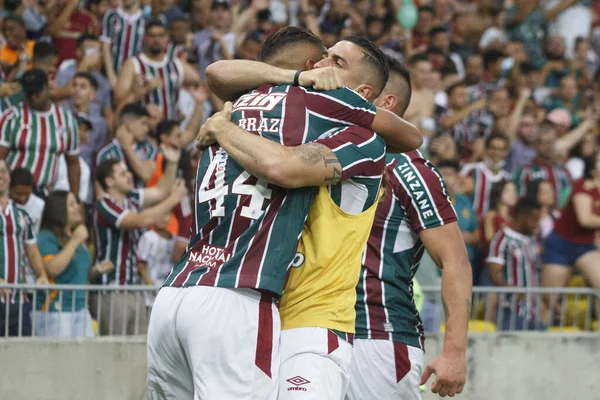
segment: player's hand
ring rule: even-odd
[[[181,154],[181,150],[172,146],[169,146],[164,143],[163,142],[160,146],[161,152],[163,153],[164,157],[167,162],[175,164],[179,162]]]
[[[16,82],[7,82],[9,83],[4,83],[0,84],[0,97],[4,97],[11,96],[17,93],[21,87],[20,83]]]
[[[81,224],[74,229],[71,236],[76,242],[81,243],[85,242],[88,239],[89,235],[88,230],[84,224]]]
[[[114,267],[113,263],[109,260],[105,260],[100,262],[95,265],[96,271],[100,274],[105,274],[111,272],[114,268]]]
[[[188,90],[196,102],[197,103],[202,103],[209,98],[209,91],[206,85],[201,84],[197,84],[194,88]]]
[[[217,143],[217,134],[222,128],[224,123],[230,122],[232,110],[232,102],[226,102],[222,110],[216,113],[205,122],[201,128],[197,139],[196,148],[201,151],[205,149],[213,144]]]
[[[432,374],[437,375],[431,389],[432,392],[442,397],[448,396],[451,397],[462,392],[466,381],[467,365],[465,354],[460,352],[456,353],[442,352],[439,356],[427,365],[422,376],[420,384],[424,385]]]
[[[307,71],[302,72],[299,77],[299,85],[306,87],[312,87],[316,90],[333,90],[343,88],[344,84],[340,74],[339,69],[333,66],[328,66],[330,67],[317,68]]]

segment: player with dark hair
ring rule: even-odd
[[[389,179],[385,195],[379,205],[362,262],[361,278],[357,287],[356,320],[356,333],[350,373],[350,387],[346,400],[389,399],[415,400],[420,399],[419,387],[424,363],[421,320],[414,304],[412,281],[423,252],[427,250],[439,268],[443,270],[442,297],[449,316],[447,334],[443,353],[425,369],[424,382],[432,372],[438,376],[431,390],[442,395],[453,395],[461,391],[466,378],[466,336],[469,313],[471,272],[466,251],[449,195],[438,170],[416,150],[399,156],[387,166]],[[404,110],[410,100],[409,77],[404,66],[399,61],[391,62],[390,79],[375,104],[390,110]]]
[[[218,134],[221,147],[214,145],[204,151],[198,168],[195,219],[187,255],[176,265],[157,297],[151,318],[148,342],[148,389],[152,399],[163,399],[167,396],[243,399],[275,397],[278,389],[279,317],[275,301],[282,293],[287,268],[293,261],[297,245],[314,193],[314,188],[302,188],[292,192],[285,189],[310,185],[336,185],[336,202],[356,194],[362,203],[353,210],[364,221],[368,220],[381,178],[382,141],[370,131],[358,127],[372,127],[375,119],[393,117],[394,122],[382,128],[399,149],[413,149],[422,143],[418,131],[390,113],[382,113],[366,101],[364,97],[348,88],[321,93],[298,85],[311,86],[317,82],[327,89],[341,86],[340,75],[347,75],[359,92],[371,98],[374,84],[368,75],[360,76],[364,53],[356,46],[351,49],[353,63],[344,67],[305,71],[323,57],[323,45],[307,31],[292,27],[283,29],[296,30],[299,45],[289,44],[270,54],[271,59],[282,60],[290,70],[258,62],[238,60],[216,62],[206,69],[210,88],[221,98],[229,99],[258,87],[235,102],[230,117],[226,109],[209,120],[203,128],[208,145]],[[362,170],[364,177],[355,186],[365,197],[334,183]],[[269,166],[267,175],[254,176],[240,165],[258,160]],[[337,342],[339,337],[323,328],[314,344],[326,352],[328,339]],[[278,148],[252,146],[259,133]],[[189,324],[184,331],[170,321],[184,315]],[[233,336],[252,338],[250,343],[226,340]],[[330,196],[323,186],[319,190],[321,203]],[[343,329],[350,333],[354,325],[351,320]],[[348,342],[340,340],[340,346],[347,353]],[[235,312],[226,320],[220,317],[225,312]],[[217,356],[223,368],[211,363]],[[236,144],[247,150],[250,142],[250,152],[235,149]],[[354,169],[347,163],[353,159],[357,162]],[[301,144],[318,140],[321,136],[322,143]],[[353,277],[348,274],[351,291]],[[359,241],[358,235],[349,240]],[[185,341],[183,353],[180,342]]]

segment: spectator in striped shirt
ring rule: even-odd
[[[0,242],[3,246],[0,252],[0,284],[18,284],[24,282],[23,269],[21,263],[24,257],[23,250],[29,259],[32,267],[38,277],[37,284],[48,284],[48,279],[33,231],[32,221],[27,212],[18,206],[9,198],[10,174],[7,162],[0,158]],[[7,336],[31,336],[31,306],[25,293],[20,290],[0,289],[0,337]]]
[[[539,231],[540,213],[540,205],[534,200],[527,198],[523,198],[517,203],[512,223],[499,231],[495,236],[490,245],[489,255],[486,261],[493,285],[501,287],[534,288],[539,286],[540,280],[539,276],[541,269],[541,255],[537,241],[534,236]],[[536,295],[526,294],[528,295],[516,295],[500,296],[498,307],[498,319],[497,328],[503,330],[536,330],[545,329],[538,312]]]
[[[527,195],[526,190],[528,185],[531,181],[542,180],[549,180],[554,187],[556,198],[556,203],[559,207],[567,201],[571,185],[571,179],[569,174],[562,162],[557,162],[557,155],[555,150],[556,134],[555,128],[548,124],[540,126],[540,130],[536,138],[536,156],[532,162],[516,170],[514,174],[514,180],[517,185],[519,196]]]
[[[41,193],[47,193],[54,188],[58,177],[58,169],[59,157],[66,157],[69,184],[71,192],[78,195],[80,182],[79,145],[79,131],[77,122],[73,115],[65,109],[51,101],[47,74],[40,69],[31,69],[24,74],[21,81],[25,97],[25,102],[11,108],[4,113],[0,119],[0,159],[6,159],[11,168],[23,167],[29,169],[33,173],[36,190]]]
[[[96,177],[105,194],[97,201],[94,217],[94,229],[96,233],[96,262],[111,261],[116,268],[111,273],[93,277],[92,281],[106,285],[125,286],[139,283],[136,262],[137,247],[142,230],[156,223],[173,209],[187,193],[182,181],[176,181],[176,174],[179,151],[163,146],[163,151],[168,162],[163,179],[155,187],[137,190],[133,186],[132,176],[124,163],[116,159],[105,160],[97,168]],[[100,310],[100,315],[95,316],[99,321],[99,330],[102,335],[119,334],[144,334],[147,329],[147,316],[144,303],[133,294],[122,292],[112,295],[92,299],[91,311]],[[101,306],[97,308],[99,301]]]
[[[460,175],[471,181],[470,190],[462,194],[470,195],[473,204],[473,208],[479,217],[483,217],[487,212],[489,208],[492,185],[499,182],[510,178],[510,175],[503,169],[508,152],[509,140],[505,136],[499,135],[492,135],[485,140],[485,152],[483,161],[467,164],[463,168]]]

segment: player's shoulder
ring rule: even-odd
[[[416,150],[409,152],[396,155],[393,165],[393,172],[400,180],[410,181],[414,179],[419,179],[429,185],[437,182],[441,183],[439,171],[437,169],[431,162],[424,158],[420,151]],[[391,165],[393,164],[388,164],[388,169]]]

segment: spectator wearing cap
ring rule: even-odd
[[[578,93],[576,82],[571,76],[566,76],[561,79],[557,94],[547,99],[544,105],[544,107],[548,113],[555,109],[560,108],[566,109],[570,114],[571,124],[575,126],[579,124],[580,120],[580,115],[582,102],[582,98]]]
[[[79,6],[79,0],[57,0],[55,8],[47,15],[49,22],[46,31],[52,38],[53,43],[58,50],[60,61],[76,58],[76,45],[77,37],[82,34],[97,34],[98,28],[94,15]]]
[[[143,13],[140,0],[126,0],[122,2],[121,7],[107,10],[103,18],[101,33],[103,64],[110,84],[113,89],[117,82],[117,76],[126,60],[142,51],[143,49],[143,38],[146,21],[146,17]],[[124,40],[123,32],[129,36],[129,40]]]
[[[90,167],[94,165],[94,157],[104,146],[107,141],[107,126],[105,120],[99,115],[92,113],[92,109],[93,101],[96,97],[99,87],[94,75],[86,72],[78,72],[72,79],[70,87],[71,97],[70,108],[74,114],[81,118],[89,127],[85,142],[82,133],[81,137],[80,150],[80,155]]]
[[[116,137],[99,151],[96,160],[96,166],[98,166],[104,161],[108,159],[117,159],[125,163],[134,177],[134,188],[144,188],[147,181],[151,179],[155,171],[156,165],[155,161],[158,150],[156,146],[149,139],[149,127],[148,114],[145,108],[138,104],[127,104],[121,111],[119,125],[116,132]],[[96,192],[99,193],[100,188],[96,187]]]
[[[107,79],[101,72],[102,65],[101,44],[97,36],[88,34],[83,34],[77,40],[76,58],[62,62],[57,71],[55,98],[62,100],[66,100],[66,104],[70,103],[70,98],[72,94],[71,87],[73,80],[77,73],[81,72],[90,73],[96,81],[98,87],[95,92],[95,96],[89,107],[89,111],[85,111],[92,119],[101,118],[105,121],[104,125],[111,127],[114,116],[112,100],[111,86]]]
[[[66,156],[69,183],[72,192],[79,193],[80,170],[79,161],[79,138],[78,125],[72,114],[66,109],[51,101],[47,75],[42,69],[32,69],[24,73],[21,81],[25,97],[25,101],[7,110],[0,118],[0,158],[6,159],[12,169],[20,167],[26,168],[32,171],[36,190],[46,194],[53,189],[56,183],[59,158]],[[24,147],[23,143],[30,143]]]
[[[169,34],[163,23],[158,20],[153,20],[145,25],[144,44],[144,51],[126,61],[119,73],[118,82],[114,92],[118,110],[126,104],[140,102],[145,105],[154,104],[160,106],[164,119],[180,119],[178,107],[179,92],[183,86],[192,85],[199,83],[199,77],[194,67],[187,63],[176,58],[170,58],[167,53],[169,41]]]
[[[516,170],[514,174],[514,179],[520,196],[527,195],[526,190],[530,182],[540,180],[547,180],[551,182],[554,187],[557,205],[562,205],[568,196],[571,186],[571,179],[569,174],[562,163],[557,160],[557,156],[554,144],[555,144],[557,137],[555,128],[549,124],[543,124],[540,129],[535,141],[536,155],[532,162]]]
[[[33,55],[33,49],[36,41],[27,40],[27,34],[24,20],[21,16],[15,15],[9,15],[2,21],[2,33],[7,43],[0,47],[0,62],[3,68],[6,73],[15,72],[26,69],[31,66],[31,59]]]

